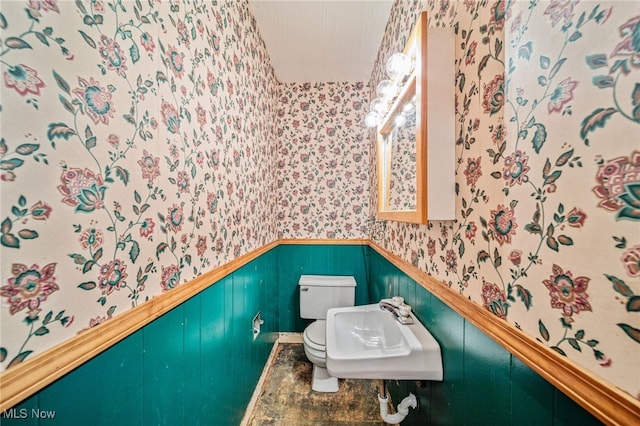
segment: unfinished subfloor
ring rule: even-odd
[[[264,379],[245,415],[246,424],[251,426],[262,425],[285,425],[289,426],[300,425],[309,426],[332,425],[338,426],[375,425],[384,425],[379,414],[377,381],[369,380],[342,379],[338,382],[340,387],[338,393],[320,393],[311,390],[312,364],[307,360],[302,343],[279,343],[264,374]]]

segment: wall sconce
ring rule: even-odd
[[[381,123],[400,92],[404,84],[413,71],[415,64],[415,58],[403,53],[394,53],[388,60],[386,64],[386,71],[389,78],[381,81],[377,85],[376,90],[378,97],[371,101],[369,108],[369,113],[365,116],[364,121],[365,125],[370,128],[376,127]],[[409,103],[404,107],[407,108],[406,114],[414,113]],[[399,115],[396,119],[402,121],[403,117]],[[415,99],[412,106],[415,110]],[[403,124],[396,123],[399,127]]]

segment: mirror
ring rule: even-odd
[[[426,130],[423,125],[426,121],[426,63],[425,59],[426,49],[426,32],[427,20],[426,13],[423,12],[407,42],[403,54],[410,58],[413,66],[409,76],[401,79],[399,83],[400,89],[378,128],[378,218],[416,223],[427,223],[426,164]]]
[[[379,148],[384,156],[382,171],[384,178],[383,194],[387,210],[398,211],[417,210],[417,186],[416,141],[417,135],[415,97],[415,90],[407,90],[405,95],[407,99],[401,99],[395,110],[391,111],[387,120],[379,131]],[[415,87],[414,83],[409,87]]]

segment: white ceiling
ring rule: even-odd
[[[365,82],[369,80],[390,12],[392,0],[249,0],[250,9],[256,19],[259,30],[265,43],[278,80],[285,83],[318,82]]]

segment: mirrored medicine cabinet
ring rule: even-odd
[[[386,68],[390,78],[379,83],[378,92],[382,96],[371,102],[371,108],[380,115],[377,124],[378,219],[424,224],[431,220],[453,220],[455,215],[455,105],[454,34],[452,28],[427,28],[427,12],[422,12],[401,54],[390,58]],[[406,73],[396,71],[392,62],[398,56],[407,60]]]

